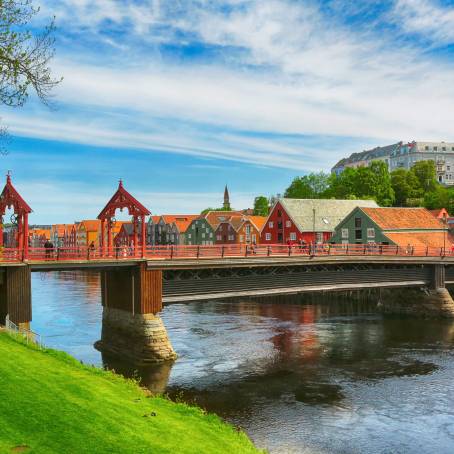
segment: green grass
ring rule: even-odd
[[[148,453],[253,453],[257,451],[245,434],[221,421],[217,416],[204,413],[201,409],[171,402],[165,398],[147,395],[136,383],[109,372],[83,365],[65,353],[52,350],[40,350],[33,346],[29,346],[5,333],[0,331],[0,453],[18,452],[37,453]]]

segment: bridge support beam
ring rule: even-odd
[[[454,301],[445,286],[445,265],[433,265],[431,286],[421,288],[410,288],[402,289],[398,288],[392,289],[381,289],[379,306],[385,314],[407,315],[412,316],[428,318],[454,318]]]
[[[132,267],[125,267],[103,271],[101,280],[103,309],[102,332],[101,340],[95,343],[95,347],[106,354],[139,365],[161,362],[176,359],[176,354],[171,345],[164,325],[161,319],[157,314],[162,308],[162,271],[147,271],[145,263]]]
[[[31,271],[30,266],[23,266],[5,267],[0,270],[0,325],[5,324],[6,318],[21,328],[29,329],[32,318],[31,280]]]

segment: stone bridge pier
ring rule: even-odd
[[[406,288],[380,289],[380,297],[379,306],[385,314],[407,315],[412,316],[430,318],[454,318],[454,301],[450,293],[446,287],[446,266],[442,264],[433,264],[431,268],[430,278],[427,286],[416,288]]]
[[[177,356],[171,345],[164,325],[158,314],[162,308],[162,272],[158,270],[146,270],[146,263],[133,266],[112,268],[101,271],[101,276],[103,315],[101,340],[95,342],[95,347],[103,353],[139,365],[144,365],[172,360]]]

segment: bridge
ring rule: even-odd
[[[65,247],[31,248],[28,243],[28,214],[32,211],[14,188],[8,174],[6,187],[0,196],[0,214],[4,215],[7,207],[13,207],[17,217],[17,247],[0,249],[0,325],[7,318],[17,325],[27,327],[32,319],[31,272],[87,269],[98,270],[101,274],[101,288],[103,311],[103,323],[101,339],[96,345],[102,352],[127,358],[139,364],[173,359],[175,355],[161,319],[158,315],[164,305],[199,300],[247,297],[259,297],[286,294],[339,292],[376,289],[385,292],[392,289],[383,300],[390,312],[407,313],[420,312],[420,315],[454,317],[454,302],[446,288],[446,284],[454,284],[454,254],[441,248],[422,248],[369,245],[322,245],[312,246],[274,245],[152,246],[146,245],[144,228],[147,209],[128,193],[121,182],[117,191],[99,215],[101,222],[101,239],[99,247]],[[135,247],[113,247],[112,229],[115,210],[126,208],[133,217]]]

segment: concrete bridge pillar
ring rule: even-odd
[[[29,329],[32,318],[31,280],[31,270],[29,266],[25,265],[4,267],[0,269],[0,325],[4,325],[7,317],[20,328]]]
[[[382,289],[380,293],[380,306],[383,312],[387,314],[392,314],[407,315],[428,318],[454,318],[454,301],[451,296],[445,285],[445,265],[441,264],[431,265],[431,273],[432,277],[428,286],[421,288],[410,288],[402,289],[398,288],[392,289]]]
[[[102,332],[101,340],[95,343],[95,347],[102,352],[138,365],[143,365],[176,359],[176,354],[171,345],[164,325],[161,319],[157,314],[162,308],[162,272],[158,270],[147,271],[145,263],[131,267],[121,267],[103,271],[101,280],[103,309]]]

